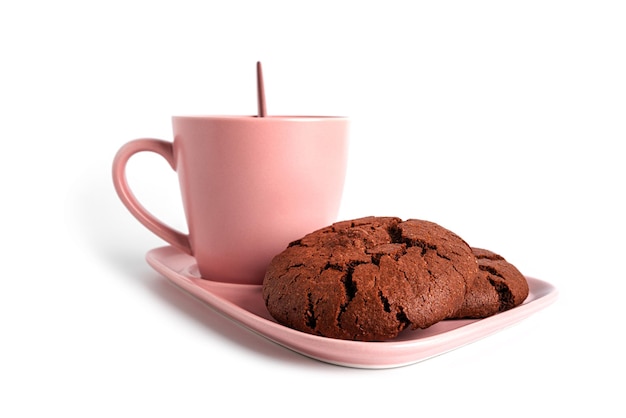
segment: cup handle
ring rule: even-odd
[[[131,156],[139,152],[149,151],[161,155],[175,171],[175,163],[173,153],[173,144],[164,140],[145,138],[131,141],[121,147],[114,158],[112,170],[113,180],[116,192],[123,203],[130,212],[136,218],[147,228],[155,234],[173,246],[191,255],[192,251],[188,235],[182,233],[168,226],[158,219],[142,206],[132,192],[128,184],[126,176],[126,166]]]

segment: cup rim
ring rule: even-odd
[[[279,120],[283,121],[288,120],[304,120],[308,121],[319,120],[347,120],[348,116],[317,115],[269,115],[262,117],[255,115],[205,115],[199,114],[197,115],[176,115],[172,116],[172,119],[182,119],[205,120],[221,120],[260,121]]]

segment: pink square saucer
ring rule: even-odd
[[[530,290],[528,298],[520,306],[485,319],[473,320],[444,320],[424,330],[406,330],[393,340],[382,342],[362,342],[327,338],[304,333],[278,324],[267,311],[261,295],[262,285],[232,284],[212,281],[200,278],[194,258],[172,247],[168,246],[150,250],[146,256],[147,262],[157,271],[178,286],[206,303],[220,313],[250,330],[280,345],[306,356],[328,363],[344,366],[373,369],[397,367],[419,362],[455,349],[480,339],[518,322],[549,305],[556,300],[558,292],[550,283],[527,277]]]

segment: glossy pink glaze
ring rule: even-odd
[[[174,143],[152,139],[142,139],[129,142],[118,151],[113,164],[113,180],[119,197],[133,215],[150,230],[175,247],[195,257],[201,276],[206,279],[236,283],[260,284],[271,258],[282,250],[292,241],[314,230],[334,222],[339,209],[345,176],[348,148],[348,119],[339,117],[283,116],[258,117],[250,116],[173,116]],[[164,157],[178,174],[189,235],[176,231],[156,218],[137,201],[126,181],[125,170],[129,158],[136,153],[144,151],[154,152]]]

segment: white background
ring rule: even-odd
[[[437,2],[257,1],[4,1],[0,5],[0,124],[2,139],[0,233],[3,242],[0,296],[0,416],[222,416],[234,411],[243,416],[371,415],[474,416],[623,415],[625,266],[624,142],[626,138],[626,6],[620,1],[443,1]],[[146,251],[165,244],[136,222],[117,199],[109,176],[113,155],[122,144],[137,137],[171,138],[170,116],[177,114],[255,114],[255,61],[263,61],[269,114],[343,114],[352,117],[351,157],[340,219],[381,214],[432,220],[452,230],[471,244],[499,252],[526,274],[553,283],[559,290],[559,301],[517,325],[459,350],[407,367],[376,371],[345,368],[310,360],[247,332],[177,289],[144,262]],[[175,175],[159,157],[138,155],[131,162],[129,177],[140,199],[167,222],[185,229]]]

